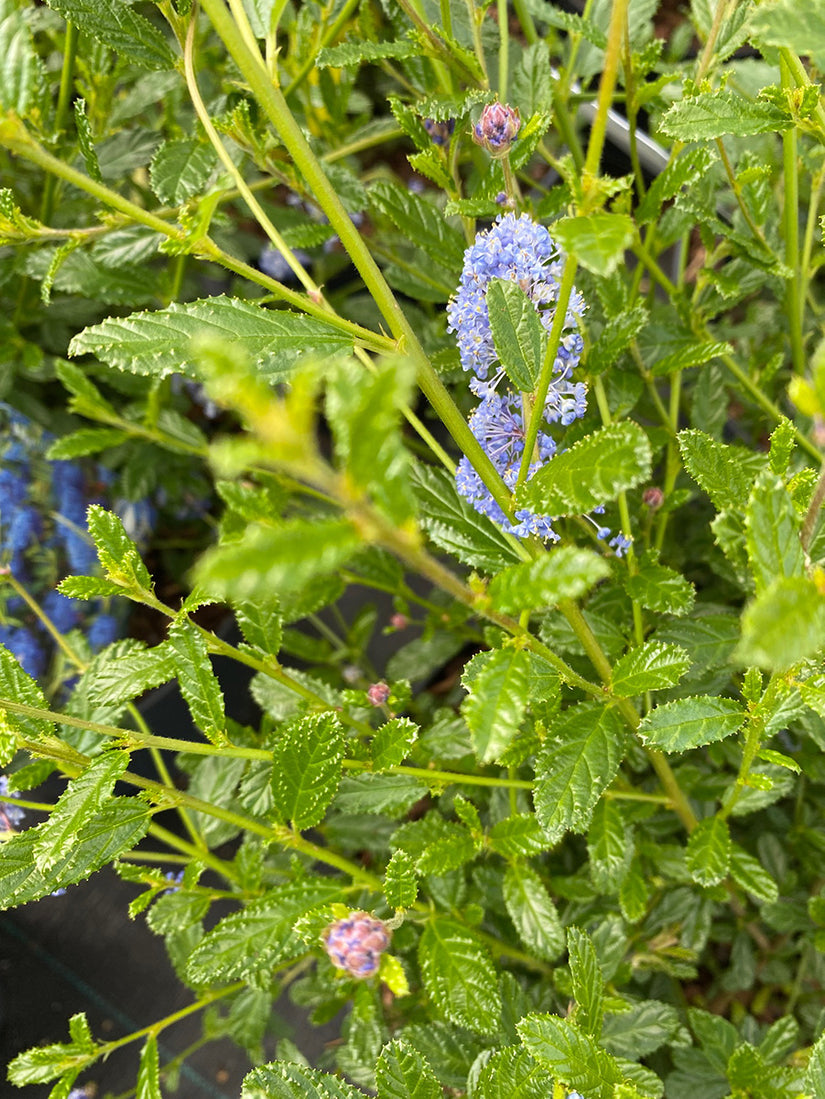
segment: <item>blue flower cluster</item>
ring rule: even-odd
[[[533,302],[543,326],[549,331],[559,290],[562,259],[549,231],[526,215],[500,215],[490,229],[480,233],[465,253],[461,282],[447,309],[449,330],[456,333],[462,367],[473,374],[469,388],[483,400],[470,418],[469,426],[509,488],[515,487],[523,454],[525,433],[521,396],[510,389],[499,393],[506,375],[499,363],[492,334],[486,295],[492,278],[515,280]],[[574,290],[571,296],[544,409],[544,422],[568,425],[585,414],[587,386],[571,379],[583,351],[583,341],[576,322],[586,308],[581,294]],[[552,527],[552,518],[521,509],[512,523],[494,500],[466,457],[459,464],[456,481],[459,493],[505,530],[519,537],[535,535],[545,540],[559,540]],[[529,469],[528,478],[556,452],[555,443],[549,435],[540,431],[537,442],[538,456]]]
[[[73,461],[49,461],[43,456],[51,438],[18,411],[5,404],[0,405],[0,424],[4,430],[0,446],[0,565],[39,600],[44,612],[62,634],[76,627],[85,628],[88,643],[96,651],[118,637],[119,623],[98,600],[95,604],[72,600],[54,590],[54,584],[65,574],[91,575],[97,568],[96,551],[87,532],[86,513],[90,503],[102,503],[109,472],[99,468],[92,483],[83,467]],[[0,642],[15,655],[26,672],[36,678],[42,676],[46,670],[50,639],[38,621],[31,616],[22,598],[10,592],[3,602]]]

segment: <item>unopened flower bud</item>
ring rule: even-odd
[[[440,146],[444,146],[448,145],[455,128],[455,119],[450,119],[438,121],[427,117],[423,122],[424,128],[434,144]]]
[[[390,625],[397,630],[405,629],[409,624],[409,619],[402,613],[394,613],[390,620]]]
[[[385,682],[379,682],[370,685],[367,691],[367,696],[371,704],[377,707],[385,704],[389,698],[390,694],[390,688]]]
[[[472,132],[473,140],[486,149],[493,158],[499,158],[507,155],[520,128],[521,122],[518,109],[496,102],[486,106]]]
[[[329,926],[323,934],[323,941],[326,952],[334,965],[355,977],[364,978],[371,976],[378,970],[381,955],[389,945],[392,934],[382,921],[363,911],[357,911]]]
[[[642,499],[644,504],[652,510],[658,510],[662,505],[664,501],[664,494],[662,489],[657,486],[651,486],[644,491]]]

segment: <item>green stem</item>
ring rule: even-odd
[[[74,23],[67,21],[65,34],[61,75],[53,128],[56,137],[60,134],[66,117],[73,89],[74,72],[78,38],[78,30]],[[46,179],[44,187],[40,218],[41,222],[48,222],[53,214],[56,185],[56,178],[50,174]]]
[[[695,78],[698,83],[703,79],[710,66],[713,57],[713,53],[728,5],[728,0],[718,0],[709,34],[701,55]]]
[[[674,489],[681,466],[680,454],[677,437],[678,430],[681,395],[681,374],[677,372],[671,375],[671,383],[669,416],[672,432],[667,445],[665,473],[663,488],[665,500],[667,500]],[[659,516],[654,544],[657,551],[663,547],[670,511],[664,511]]]
[[[163,1030],[184,1018],[204,1009],[213,1003],[244,989],[247,985],[243,980],[219,989],[210,991],[202,995],[198,1000],[184,1008],[165,1017],[148,1026],[121,1038],[104,1044],[97,1048],[95,1059],[106,1058],[117,1049],[146,1037],[155,1036]]]
[[[727,179],[739,208],[751,232],[766,252],[773,253],[762,231],[755,221],[744,199],[741,186],[737,179],[731,162],[722,138],[717,138],[716,143]],[[788,185],[786,180],[786,196]],[[796,230],[798,239],[798,225]]]
[[[150,825],[148,831],[149,835],[168,846],[180,852],[188,861],[192,860],[202,863],[230,882],[236,885],[240,884],[240,876],[232,864],[218,857],[208,850],[191,844],[154,821]],[[143,854],[139,852],[129,852],[129,858],[142,858]],[[147,856],[155,854],[147,852]]]
[[[280,90],[272,85],[259,53],[255,56],[247,49],[222,0],[203,0],[203,6],[217,32],[255,94],[262,109],[278,132],[295,165],[306,181],[316,200],[328,218],[399,344],[399,349],[407,352],[415,364],[421,389],[463,453],[467,456],[496,501],[508,515],[512,515],[511,496],[489,458],[473,435],[459,410],[429,361],[412,326],[404,314],[365,242],[356,228],[292,114]]]
[[[783,148],[783,163],[784,201],[783,216],[785,247],[785,264],[792,271],[786,287],[786,310],[788,315],[793,369],[798,376],[804,374],[806,366],[803,336],[804,291],[799,246],[799,196],[797,130],[793,125],[782,134]],[[790,93],[794,88],[793,76],[785,59],[780,54],[780,67],[783,87]]]
[[[497,10],[499,29],[498,87],[499,96],[505,103],[507,99],[509,79],[509,19],[508,0],[497,0]]]
[[[471,28],[475,55],[483,75],[482,87],[489,88],[489,79],[481,35],[481,26],[474,0],[464,0],[467,10]]]
[[[606,135],[608,113],[611,107],[617,79],[628,4],[629,0],[613,0],[609,25],[607,45],[599,88],[596,114],[591,131],[584,168],[584,174],[594,176],[598,174],[601,157]]]

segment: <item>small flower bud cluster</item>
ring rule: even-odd
[[[323,934],[324,947],[333,964],[356,978],[366,978],[376,973],[380,964],[380,956],[389,946],[391,934],[386,925],[380,920],[363,911],[357,911],[329,926]]]
[[[438,146],[448,146],[455,128],[455,119],[449,119],[442,121],[426,118],[423,122],[423,126],[433,143]]]
[[[501,158],[508,154],[521,125],[519,110],[498,102],[486,105],[472,132],[473,140],[486,149],[493,158]]]
[[[367,696],[370,703],[376,707],[384,705],[388,701],[391,692],[389,686],[383,682],[378,682],[370,685],[367,691]]]

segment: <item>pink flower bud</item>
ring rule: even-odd
[[[486,105],[472,133],[473,141],[484,147],[493,158],[499,158],[508,154],[521,124],[519,110],[498,102]]]
[[[379,682],[370,685],[367,691],[367,696],[371,704],[377,707],[385,704],[390,696],[390,688],[385,682]]]
[[[325,949],[333,964],[355,977],[364,978],[371,976],[377,971],[380,963],[380,956],[389,946],[391,933],[382,921],[363,911],[357,911],[329,926],[322,935]]]
[[[399,630],[405,629],[409,624],[409,619],[402,613],[394,613],[390,620],[390,624],[394,629]]]
[[[662,505],[664,501],[664,494],[661,488],[655,486],[651,486],[644,491],[642,499],[644,504],[652,510],[658,510]]]

